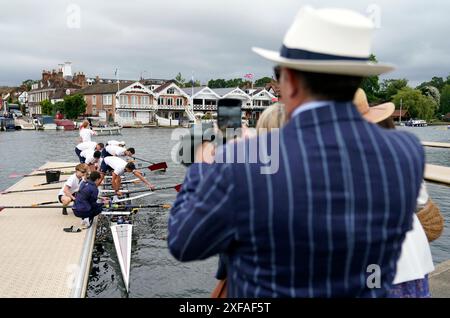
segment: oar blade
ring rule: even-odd
[[[175,192],[180,192],[182,185],[183,184],[179,184],[174,187],[174,189],[177,191]]]
[[[162,170],[166,170],[168,167],[166,162],[159,162],[161,163],[156,163],[149,166],[148,167],[149,170],[153,171]]]

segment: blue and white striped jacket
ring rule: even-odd
[[[418,140],[408,133],[382,129],[365,121],[351,103],[330,103],[325,106],[305,111],[293,117],[280,132],[279,170],[273,174],[261,174],[261,163],[228,164],[194,164],[188,169],[185,181],[170,213],[168,243],[171,253],[180,261],[200,260],[221,253],[227,257],[228,297],[383,297],[394,278],[396,264],[405,234],[411,227],[416,200],[423,175],[424,163],[424,152]],[[379,288],[367,285],[373,264],[380,269]],[[226,151],[231,147],[244,147],[248,153],[256,139],[227,146]],[[267,136],[273,138],[273,133]]]

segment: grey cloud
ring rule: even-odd
[[[115,68],[119,66],[121,78],[137,79],[140,73],[146,71],[145,77],[173,78],[179,70],[188,79],[194,71],[194,76],[204,82],[211,78],[222,77],[240,77],[249,72],[255,73],[256,77],[271,75],[271,64],[254,55],[250,49],[253,45],[273,49],[279,49],[283,36],[301,5],[308,3],[316,7],[336,6],[336,1],[253,0],[229,0],[116,1],[97,0],[61,1],[46,0],[34,1],[19,0],[2,3],[0,14],[0,30],[2,37],[0,56],[0,85],[15,85],[28,78],[38,79],[42,69],[50,69],[67,60],[72,61],[74,71],[83,71],[91,76],[113,77]],[[381,27],[375,34],[374,50],[379,60],[395,63],[398,69],[386,77],[407,77],[414,85],[435,76],[447,76],[450,72],[450,42],[445,40],[450,24],[446,15],[450,10],[450,1],[406,1],[367,1],[347,0],[339,2],[339,6],[353,9],[365,13],[369,4],[376,3],[381,9]],[[69,29],[66,25],[66,9],[71,2],[81,7],[81,29]]]

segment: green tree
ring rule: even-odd
[[[379,93],[380,98],[385,101],[389,101],[392,100],[393,96],[397,94],[399,90],[403,89],[403,88],[407,87],[408,81],[407,79],[386,79],[382,81]]]
[[[432,97],[436,103],[437,104],[439,105],[440,103],[440,97],[441,95],[439,91],[436,87],[432,86],[426,86],[420,89],[423,95]]]
[[[420,90],[407,87],[405,87],[400,90],[393,97],[393,101],[397,108],[399,108],[401,103],[404,110],[405,108],[412,118],[417,118],[424,119],[428,121],[434,117],[438,105],[432,97],[423,95]]]
[[[41,111],[43,115],[52,115],[53,113],[53,107],[52,103],[48,100],[45,100],[40,103],[41,107]]]
[[[448,84],[443,87],[440,99],[440,113],[444,115],[450,112],[450,84]]]
[[[64,97],[64,112],[63,112],[68,119],[75,119],[80,115],[85,113],[86,111],[86,103],[82,95],[78,94],[74,94],[76,95],[68,95]]]
[[[427,86],[431,86],[435,87],[441,92],[443,88],[445,85],[444,79],[442,77],[438,77],[434,76],[436,77],[432,77],[431,81],[425,82],[416,87],[420,89]]]
[[[33,79],[29,79],[24,81],[23,80],[22,85],[27,89],[25,90],[30,91],[32,86],[32,84],[36,81],[31,80]]]
[[[265,77],[261,78],[255,81],[254,86],[257,87],[264,87],[268,84],[272,82],[272,78],[268,77]]]
[[[379,76],[371,76],[364,78],[360,86],[365,92],[369,103],[377,102],[379,101],[379,97],[378,96],[380,88],[379,81]],[[377,63],[378,62],[375,55],[371,54],[370,58],[369,56],[369,61]]]
[[[181,73],[179,72],[175,78],[175,80],[180,87],[184,87],[186,80],[183,78]]]
[[[224,88],[228,86],[226,86],[227,82],[225,79],[210,79],[212,80],[208,81],[208,87],[213,88]]]
[[[201,86],[201,82],[199,80],[195,80],[193,84],[191,79],[190,81],[186,82],[184,86],[184,87],[188,88],[193,86],[195,87],[199,87]]]

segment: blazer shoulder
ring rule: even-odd
[[[421,142],[419,138],[415,135],[409,132],[402,131],[396,130],[386,130],[386,138],[394,138],[398,141],[397,142],[402,144],[411,154],[418,153],[421,161],[425,161],[425,153]]]

